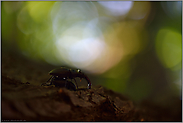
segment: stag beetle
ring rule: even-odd
[[[64,67],[60,67],[62,68],[57,68],[50,71],[49,74],[50,76],[51,74],[51,76],[46,83],[49,83],[47,82],[51,81],[49,85],[62,86],[64,85],[61,83],[65,82],[65,87],[69,89],[74,90],[78,89],[78,86],[76,82],[75,78],[79,77],[80,78],[80,82],[83,77],[88,83],[88,89],[91,89],[91,82],[87,76],[79,69],[72,69]],[[68,79],[72,79],[70,80],[74,79],[76,85],[75,85],[70,81],[68,81]],[[44,85],[45,85],[45,83],[41,84]]]

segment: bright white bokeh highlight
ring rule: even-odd
[[[98,26],[99,22],[97,9],[95,7],[92,3],[80,2],[63,2],[60,4],[61,3],[56,3],[54,9],[52,10],[53,24],[53,30],[55,37],[55,44],[58,52],[56,53],[56,57],[61,61],[65,61],[66,64],[77,67],[82,68],[84,68],[91,64],[98,58],[100,58],[101,54],[104,52],[106,45],[105,41],[104,41],[102,32]]]
[[[102,1],[98,3],[100,4],[106,8],[112,15],[117,16],[121,16],[127,14],[133,5],[133,1]]]
[[[59,61],[67,65],[80,68],[88,71],[94,73],[100,74],[106,71],[118,63],[119,63],[122,58],[124,53],[122,47],[119,47],[122,45],[120,41],[115,39],[113,40],[107,41],[105,34],[105,28],[107,28],[111,25],[108,17],[101,17],[99,14],[95,4],[91,2],[56,2],[51,12],[53,33],[55,36],[55,46],[56,50],[55,55]],[[124,2],[124,5],[128,6],[133,2]],[[114,42],[111,46],[110,42]],[[114,44],[119,44],[117,45],[112,45]]]

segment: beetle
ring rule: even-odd
[[[61,86],[59,85],[61,85],[61,83],[65,82],[65,87],[67,88],[71,88],[72,90],[76,90],[76,87],[78,90],[78,86],[76,82],[75,78],[79,77],[80,78],[80,82],[83,78],[88,82],[88,89],[91,89],[91,82],[89,78],[79,69],[72,69],[65,67],[62,67],[54,69],[49,72],[49,76],[50,74],[51,76],[46,83],[49,83],[47,82],[51,81],[49,85]],[[72,79],[70,80],[74,79],[75,83],[75,85],[70,81],[68,81],[68,79]],[[41,84],[44,85],[45,85],[45,83]]]
[[[76,91],[77,87],[76,86],[73,82],[63,79],[58,78],[60,79],[56,78],[55,78],[52,80],[52,84],[56,86],[54,87],[64,87],[64,85],[67,89]],[[50,84],[51,84],[51,83],[50,82]]]

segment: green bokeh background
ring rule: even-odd
[[[96,26],[102,31],[99,33],[86,33],[86,35],[99,37],[102,33],[105,42],[109,48],[105,51],[109,56],[108,60],[106,55],[101,56],[101,60],[97,60],[82,69],[93,78],[91,78],[93,85],[102,85],[105,87],[124,94],[128,96],[137,102],[147,99],[159,102],[163,99],[167,100],[171,97],[181,97],[182,79],[182,1],[168,2],[134,2],[129,12],[122,16],[118,16],[110,14],[107,9],[98,2],[47,2],[32,1],[20,2],[13,2],[5,1],[1,3],[1,37],[2,53],[5,51],[12,50],[21,54],[30,59],[54,65],[57,67],[65,65],[73,67],[78,67],[69,59],[68,55],[62,55],[62,57],[57,58],[58,52],[56,45],[56,35],[67,36],[67,33],[60,32],[57,30],[65,30],[75,26],[82,20],[82,26],[96,17],[100,18],[108,18],[108,21],[103,20]],[[54,28],[55,18],[60,14],[64,15],[65,12],[65,16],[56,24],[56,30],[54,33]],[[71,14],[74,10],[72,7],[81,8],[80,4],[82,4],[82,13],[81,16],[77,10],[75,14]],[[80,24],[77,32],[69,32],[69,34],[76,33],[80,36]],[[145,13],[145,16],[141,19],[133,19],[139,16]],[[103,63],[105,66],[100,68],[101,72],[97,71],[98,66],[102,66]],[[96,70],[90,71],[91,67],[95,68]],[[92,52],[96,49],[88,49]],[[66,7],[68,3],[71,7]],[[60,12],[59,9],[64,10]],[[82,64],[76,63],[80,66]]]

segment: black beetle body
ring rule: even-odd
[[[72,82],[64,79],[62,80],[58,79],[54,79],[53,81],[52,79],[52,85],[55,85],[55,87],[66,87],[67,89],[76,91],[76,85]]]
[[[48,73],[52,76],[50,78],[47,82],[51,81],[50,85],[54,84],[55,86],[56,80],[58,84],[58,81],[65,81],[65,86],[66,88],[70,88],[70,87],[74,90],[76,89],[73,89],[77,87],[78,89],[78,86],[76,82],[75,78],[78,77],[80,78],[80,82],[82,78],[86,79],[86,80],[88,83],[88,89],[91,89],[91,82],[87,76],[82,72],[80,71],[82,70],[77,69],[73,70],[75,69],[70,69],[65,67],[61,67],[61,68],[54,69]],[[67,80],[70,79],[72,80],[73,78],[75,81],[76,86],[71,82]]]

